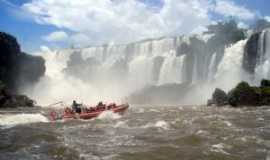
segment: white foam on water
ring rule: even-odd
[[[145,125],[141,127],[143,128],[160,128],[165,130],[169,130],[170,126],[169,125],[166,121],[162,120],[159,121],[155,122],[157,123],[148,123]]]
[[[93,155],[90,153],[87,154],[83,153],[79,155],[80,158],[85,159],[98,160],[99,160],[101,159],[97,156]]]
[[[169,124],[166,122],[162,120],[161,121],[157,121],[155,125],[155,127],[161,128],[167,130],[169,129]]]
[[[35,123],[39,122],[43,122],[45,123],[50,121],[47,118],[41,114],[10,114],[6,114],[4,115],[0,115],[0,126],[5,126],[3,127],[7,128],[22,124]]]
[[[229,127],[233,126],[232,125],[232,123],[228,121],[224,121],[224,125],[225,124]]]
[[[128,128],[127,121],[121,121],[117,122],[114,126],[114,128]]]
[[[114,136],[104,143],[101,143],[100,146],[112,147],[119,146],[135,146],[136,144],[133,139],[134,137],[130,135],[121,135],[117,136],[118,135]]]
[[[153,109],[153,108],[148,111],[153,112],[161,112],[161,111],[157,109]]]
[[[111,111],[105,111],[101,113],[97,118],[103,120],[113,120],[121,118],[121,115],[118,114]]]
[[[251,142],[262,143],[260,142],[264,140],[262,140],[256,136],[243,136],[239,138],[241,141],[246,142]],[[242,129],[241,131],[243,131]]]
[[[200,130],[195,133],[198,135],[206,136],[209,135],[209,132],[208,132],[204,130]]]
[[[139,108],[137,112],[138,113],[144,113],[145,112],[144,108]]]
[[[264,118],[262,117],[260,117],[255,120],[259,121],[264,121]]]
[[[219,144],[212,145],[210,150],[213,152],[224,153],[222,154],[231,155],[227,152],[223,150],[225,149],[229,149],[232,147],[225,144],[221,143]]]
[[[180,110],[182,110],[185,109],[181,106],[177,108]]]
[[[183,119],[183,124],[188,125],[192,125],[193,124],[193,120],[191,120],[185,119],[184,121]]]
[[[266,158],[266,160],[270,160],[270,151],[268,151]]]
[[[245,142],[249,141],[247,139],[247,137],[243,136],[245,137],[241,137],[240,140],[244,142]]]

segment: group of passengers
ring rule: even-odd
[[[82,112],[93,112],[97,111],[108,110],[112,109],[116,107],[116,104],[114,103],[107,105],[103,104],[103,102],[101,101],[96,105],[98,106],[93,107],[85,108],[87,107],[82,107],[82,104],[77,103],[74,99],[72,105],[72,109],[75,113],[79,113],[80,114]]]

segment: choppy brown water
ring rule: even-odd
[[[50,123],[35,123],[18,125],[11,127],[3,126],[0,130],[0,159],[15,160],[21,159],[24,160],[48,159],[63,160],[125,160],[193,160],[197,159],[206,160],[270,160],[270,107],[266,107],[251,109],[246,108],[238,109],[231,108],[195,107],[178,107],[132,106],[124,116],[120,116],[110,113],[106,113],[97,119],[86,121],[75,120],[73,121]]]

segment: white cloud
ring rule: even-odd
[[[50,48],[44,45],[42,45],[41,47],[40,45],[40,50],[43,52],[50,52],[51,51]]]
[[[8,0],[0,0],[0,3],[3,3],[6,7],[6,8],[9,13],[10,14],[19,20],[28,21],[33,21],[33,18],[31,14],[28,13],[30,12],[25,12],[21,7]]]
[[[79,34],[75,34],[70,37],[70,43],[76,46],[77,47],[89,45],[91,43],[92,43],[90,38],[86,35],[85,34],[77,33]]]
[[[256,16],[256,14],[250,10],[246,8],[243,6],[238,5],[232,1],[230,0],[217,0],[214,9],[215,12],[225,16],[231,16],[236,17],[242,20],[251,20],[255,18]]]
[[[238,25],[238,27],[244,29],[248,29],[249,27],[249,25],[243,22],[239,22]]]
[[[265,16],[264,19],[268,21],[269,23],[270,21],[270,16]]]
[[[56,31],[54,32],[53,32],[48,35],[42,37],[43,39],[49,42],[58,42],[67,40],[68,36],[66,32],[62,31]]]
[[[157,37],[162,36],[180,34],[184,33],[188,34],[199,27],[208,24],[210,20],[208,16],[209,4],[208,0],[194,0],[190,1],[168,0],[164,0],[164,6],[159,10],[155,10],[138,0],[101,0],[97,1],[91,0],[78,1],[70,0],[34,0],[23,5],[23,8],[34,15],[37,23],[53,25],[59,28],[63,28],[68,29],[76,33],[83,34],[87,36],[82,39],[86,39],[93,43],[99,43],[115,42],[120,43],[139,40],[140,39]]]
[[[52,0],[33,0],[21,6],[23,9],[31,13],[34,17],[36,22],[40,24],[52,25],[61,28],[68,29],[75,33],[71,38],[70,43],[89,44],[95,45],[105,43],[122,43],[140,40],[141,39],[192,33],[197,33],[203,30],[205,26],[212,22],[210,12],[215,12],[225,16],[236,16],[241,19],[246,20],[253,19],[256,15],[246,8],[237,5],[230,0],[216,0],[216,3],[212,0],[163,0],[163,6],[158,9],[152,6],[149,6],[141,1],[137,0]],[[49,38],[49,41],[53,39]]]

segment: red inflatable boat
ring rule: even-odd
[[[51,120],[56,121],[54,120],[67,119],[91,119],[97,117],[102,113],[105,111],[111,111],[115,113],[122,114],[128,109],[129,105],[127,104],[124,104],[120,105],[114,105],[110,106],[98,107],[82,108],[82,109],[81,113],[75,113],[72,109],[68,107],[64,109],[63,113],[59,115],[57,112],[53,111],[50,114]]]

